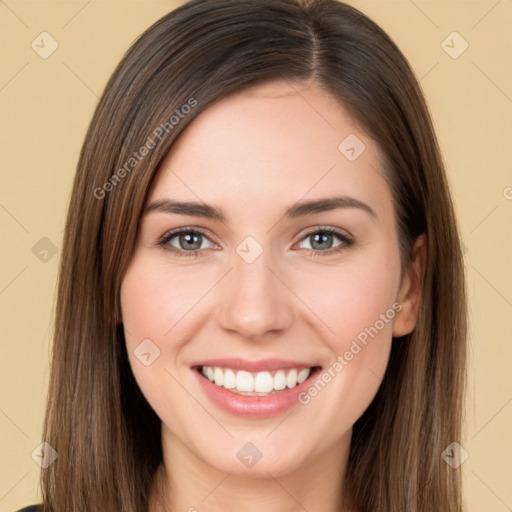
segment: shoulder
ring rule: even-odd
[[[40,505],[32,505],[27,507],[26,507],[17,511],[18,512],[38,512],[41,510]]]

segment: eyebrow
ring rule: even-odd
[[[368,213],[372,218],[376,219],[377,215],[373,209],[367,204],[355,198],[347,196],[338,196],[334,197],[306,201],[301,201],[293,204],[286,209],[283,214],[284,218],[295,218],[303,216],[337,209],[356,208]],[[226,222],[226,218],[222,211],[215,207],[204,203],[186,201],[186,202],[167,199],[159,199],[147,206],[144,211],[144,214],[155,212],[193,216],[217,220],[222,222]]]

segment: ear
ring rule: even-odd
[[[412,251],[411,260],[403,276],[396,302],[400,303],[402,307],[395,317],[393,324],[393,337],[400,337],[410,333],[415,327],[422,298],[421,294],[422,290],[422,278],[425,270],[426,260],[426,238],[424,233],[417,238]]]

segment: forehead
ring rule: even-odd
[[[255,86],[224,98],[203,111],[181,134],[167,155],[154,181],[149,200],[165,195],[184,200],[199,200],[219,204],[243,202],[247,204],[262,201],[265,205],[291,203],[303,197],[323,197],[334,192],[355,195],[364,200],[387,193],[387,187],[380,170],[380,156],[377,146],[350,115],[339,101],[312,83],[275,81]],[[355,148],[360,154],[355,160],[347,158],[345,140],[360,145]]]

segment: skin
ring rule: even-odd
[[[148,401],[161,420],[164,461],[153,488],[150,510],[162,510],[160,500],[172,511],[252,511],[281,512],[302,510],[340,512],[341,481],[345,470],[353,425],[374,398],[386,369],[393,336],[402,336],[414,329],[420,300],[420,277],[424,262],[424,240],[417,239],[413,260],[402,277],[391,192],[381,172],[379,148],[338,101],[314,84],[275,81],[232,95],[205,110],[185,130],[169,152],[151,187],[147,205],[161,199],[204,202],[223,210],[225,221],[153,211],[142,216],[136,249],[122,282],[121,302],[128,354],[135,378]],[[252,419],[234,416],[217,408],[204,394],[190,365],[201,359],[227,357],[296,359],[329,368],[361,333],[397,302],[403,307],[312,401],[270,418]],[[283,218],[283,209],[297,201],[330,197],[343,194],[364,202],[375,211],[375,218],[360,208],[340,208],[291,219]],[[157,244],[166,232],[183,226],[204,230],[199,257],[181,257]],[[318,227],[332,227],[350,235],[355,243],[332,252],[342,241],[335,235],[323,246],[314,245]],[[149,366],[142,365],[132,352],[147,337],[160,348],[160,356]],[[339,143],[353,133],[367,146],[357,160],[349,161],[338,149]],[[264,252],[250,265],[235,250],[248,235],[255,239]],[[249,441],[261,451],[263,457],[250,469],[240,462],[236,453]],[[166,245],[190,252],[177,235]]]

